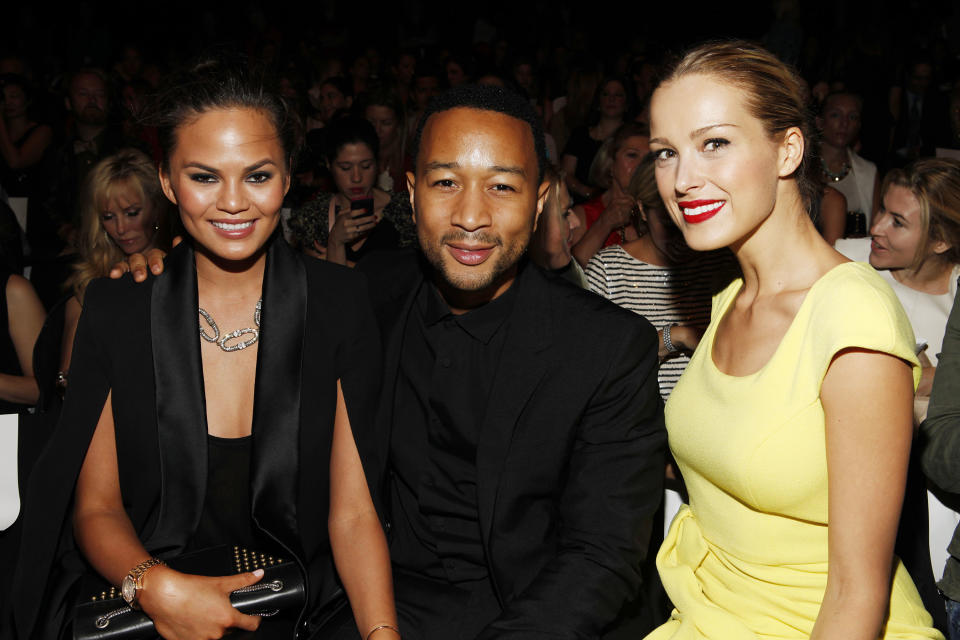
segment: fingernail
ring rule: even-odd
[[[264,573],[264,569],[256,569],[253,573],[255,577],[259,578],[263,577]]]

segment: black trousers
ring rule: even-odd
[[[501,609],[489,579],[456,585],[395,569],[394,578],[395,594],[399,625],[404,640],[473,640],[491,622],[499,616]]]

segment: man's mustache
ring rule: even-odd
[[[443,244],[455,243],[459,243],[475,245],[489,245],[502,246],[502,239],[498,236],[483,232],[476,232],[456,231],[445,234],[441,239]]]

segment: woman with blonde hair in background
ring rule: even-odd
[[[580,222],[580,229],[574,236],[573,255],[584,268],[592,256],[603,247],[631,241],[636,239],[630,216],[637,202],[625,192],[634,171],[649,151],[649,128],[645,125],[629,122],[618,128],[609,140],[604,143],[596,155],[590,170],[591,180],[605,189],[594,198],[574,207],[574,211]]]
[[[86,288],[93,279],[107,276],[114,265],[125,260],[127,256],[157,248],[166,251],[170,249],[169,204],[162,193],[156,167],[147,155],[137,149],[127,148],[101,160],[92,168],[85,181],[80,210],[80,227],[77,237],[79,259],[74,266],[74,274],[67,283],[73,295],[66,303],[63,341],[58,385],[65,388],[74,338]]]

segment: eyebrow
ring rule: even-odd
[[[487,168],[496,173],[501,173],[514,174],[522,177],[526,177],[526,172],[522,167],[514,166],[492,165]],[[462,167],[458,162],[452,162],[442,163],[444,162],[430,161],[424,167],[424,172],[441,169],[458,169]]]
[[[244,168],[244,172],[254,171],[267,165],[271,165],[276,166],[276,162],[268,158],[259,161]],[[184,168],[198,168],[211,173],[219,173],[219,170],[216,169],[198,162],[189,162],[184,165]]]
[[[733,127],[738,128],[738,125],[730,123],[717,123],[702,127],[691,132],[689,137],[692,139],[697,138],[713,128],[726,127]],[[668,144],[665,139],[659,138],[651,138],[649,144],[659,143],[660,144]]]

